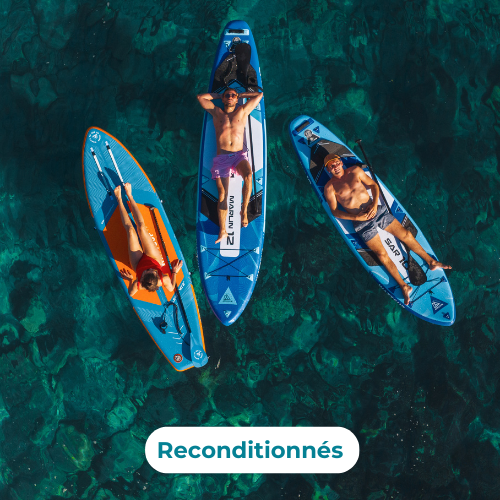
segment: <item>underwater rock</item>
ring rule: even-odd
[[[145,419],[155,427],[173,425],[179,425],[181,410],[179,405],[171,393],[165,394],[165,392],[157,389],[153,389],[149,391],[147,398],[147,405],[143,408],[139,408],[139,416],[143,419]]]
[[[296,397],[293,387],[287,383],[283,383],[265,388],[262,397],[262,402],[264,407],[269,414],[271,425],[276,426],[288,426],[292,424],[291,417],[291,409],[296,401]]]
[[[170,43],[175,40],[178,35],[178,27],[173,21],[164,21],[162,20],[153,24],[153,18],[149,17],[141,24],[141,29],[134,38],[134,46],[138,49],[146,53],[152,53],[160,45]]]
[[[32,345],[34,362],[38,367],[42,367],[50,373],[55,375],[66,363],[69,358],[77,355],[77,350],[74,346],[72,340],[66,337],[58,337],[55,333],[35,340]]]
[[[31,334],[35,336],[34,334],[38,333],[41,326],[45,323],[47,318],[45,312],[43,305],[41,301],[37,299],[31,303],[25,318],[21,322],[22,326]]]
[[[347,385],[349,382],[349,378],[343,363],[343,353],[330,350],[324,345],[318,345],[311,353],[311,358],[319,376],[327,383],[333,387],[337,387],[341,385]]]
[[[302,321],[298,327],[293,327],[290,338],[291,344],[288,348],[282,349],[281,351],[284,356],[289,356],[299,350],[309,352],[319,339],[320,333],[318,330],[319,322],[313,321],[312,317],[306,312],[302,310],[301,315]]]
[[[122,432],[112,436],[109,448],[105,453],[102,459],[103,465],[101,471],[101,480],[106,479],[115,479],[122,476],[127,482],[133,481],[133,474],[143,463],[145,459],[144,450],[144,443],[136,438],[129,432]]]
[[[258,304],[252,304],[252,310],[258,309],[260,318],[259,319],[266,325],[270,325],[274,323],[282,323],[295,314],[294,308],[290,301],[283,297],[281,298],[276,298],[276,295],[271,290],[264,292],[265,296],[261,296]]]
[[[41,39],[52,49],[62,49],[69,39],[75,26],[75,12],[70,2],[62,4],[54,3],[49,0],[35,0],[34,5],[33,14],[38,26]]]
[[[234,385],[220,386],[216,388],[214,396],[214,402],[218,411],[226,418],[239,417],[246,419],[251,411],[252,407],[257,403],[259,398],[240,382],[236,382]]]
[[[32,105],[36,104],[43,108],[47,107],[58,98],[54,90],[50,81],[46,78],[37,79],[30,73],[21,76],[12,75],[11,80],[12,89],[25,99]]]
[[[364,139],[368,141],[374,135],[373,131],[376,131],[378,118],[373,112],[367,92],[361,88],[357,87],[352,87],[332,98],[332,106],[336,109],[335,126],[331,128],[335,133],[338,129],[340,138],[344,137],[350,140],[362,134]]]
[[[99,489],[96,494],[95,496],[95,500],[120,500],[119,497],[113,495],[113,494],[110,490],[106,489]]]
[[[71,473],[80,470],[86,470],[88,469],[95,454],[89,439],[85,434],[79,432],[72,426],[61,425],[56,434],[56,442],[47,450],[50,457],[57,468],[65,472]]]
[[[107,414],[107,418],[108,424],[114,431],[119,431],[127,429],[132,423],[137,413],[137,410],[134,404],[127,398],[123,398],[117,402],[111,411]]]
[[[86,360],[71,358],[59,372],[62,389],[64,393],[64,406],[69,419],[79,419],[85,416],[88,424],[92,427],[102,428],[101,425],[106,421],[105,412],[111,410],[118,396],[123,391],[123,382],[116,375],[116,366],[96,359]],[[98,384],[98,389],[88,390],[93,384]]]

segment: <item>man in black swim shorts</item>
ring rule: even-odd
[[[426,253],[410,232],[406,229],[390,214],[385,206],[378,206],[379,192],[378,184],[372,179],[358,165],[346,169],[342,160],[338,155],[330,154],[325,157],[324,164],[326,169],[332,176],[325,186],[324,193],[333,215],[338,218],[353,221],[355,231],[365,242],[368,247],[375,252],[378,258],[394,278],[400,287],[404,296],[405,305],[409,303],[412,287],[404,282],[397,269],[385,250],[377,230],[378,227],[394,235],[428,264],[431,271],[439,268],[452,269],[449,265],[444,265]],[[339,202],[346,211],[342,211],[338,209]],[[367,188],[371,190],[372,197],[367,193]]]

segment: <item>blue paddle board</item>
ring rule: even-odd
[[[100,237],[106,252],[120,283],[138,317],[162,353],[177,371],[183,371],[193,367],[201,367],[209,361],[205,351],[203,332],[197,304],[187,265],[161,202],[151,182],[137,161],[119,141],[103,130],[93,126],[86,133],[82,153],[83,175],[88,203]],[[136,277],[129,261],[126,231],[122,224],[117,201],[113,192],[115,187],[121,184],[120,173],[124,183],[131,182],[132,192],[153,240],[161,252],[163,259],[162,265],[169,265],[179,259],[183,261],[183,265],[176,278],[177,288],[170,292],[164,287],[155,292],[151,292],[141,289],[131,298],[128,292],[128,282],[121,277],[120,269],[128,269]],[[132,219],[123,188],[122,196]]]
[[[405,305],[401,290],[394,279],[381,264],[376,256],[356,233],[352,221],[341,219],[334,217],[324,196],[324,187],[331,177],[323,165],[324,157],[331,153],[337,154],[341,157],[357,160],[360,165],[364,164],[342,141],[324,126],[309,116],[302,115],[292,120],[289,129],[293,144],[310,183],[317,195],[324,209],[348,246],[362,265],[386,293],[402,307],[421,319],[438,325],[449,326],[454,323],[456,315],[452,291],[445,273],[441,268],[432,272],[422,258],[412,252],[412,256],[425,272],[427,280],[423,285],[413,287],[409,305]],[[409,230],[427,253],[437,259],[430,245],[415,222],[395,197],[377,177],[392,213],[403,226]],[[409,283],[407,264],[408,258],[405,248],[395,236],[379,228],[378,231],[387,253],[396,266],[405,282]],[[367,167],[363,165],[366,174],[372,177]],[[379,199],[379,205],[384,202]]]
[[[211,176],[212,161],[216,154],[216,143],[213,119],[209,113],[205,113],[202,133],[200,158],[197,227],[197,252],[203,288],[213,312],[225,326],[234,323],[244,310],[253,292],[260,268],[265,228],[266,174],[266,133],[264,99],[262,99],[256,109],[251,112],[245,130],[244,147],[248,149],[248,157],[254,173],[252,193],[248,208],[249,225],[241,228],[242,179],[238,174],[229,180],[227,227],[229,236],[219,244],[215,245],[219,232],[219,224],[217,210],[218,194],[216,183]],[[248,25],[242,21],[232,21],[225,28],[218,47],[209,86],[209,93],[221,93],[228,86],[241,93],[246,91],[245,78],[249,91],[257,91],[262,84],[255,42]],[[249,44],[251,51],[250,65],[246,74],[238,67],[235,51],[237,44]],[[218,98],[213,104],[222,108],[222,102]],[[239,99],[239,105],[244,104],[244,99]]]

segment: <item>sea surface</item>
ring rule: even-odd
[[[379,1],[286,0],[152,1],[0,0],[0,499],[18,500],[76,498],[98,500],[194,499],[305,500],[498,499],[500,495],[499,247],[500,243],[500,3],[477,0]],[[233,327],[223,327],[211,312],[202,291],[197,267],[195,226],[198,159],[203,115],[195,96],[207,88],[215,52],[224,24],[233,19],[246,20],[252,29],[259,52],[267,112],[268,166],[267,230],[261,270],[251,303]],[[119,285],[92,222],[83,187],[81,153],[85,130],[98,125],[122,141],[142,165],[159,193],[191,270],[204,327],[209,365],[177,374],[146,334]],[[378,174],[419,224],[439,259],[454,266],[448,275],[456,300],[457,322],[447,329],[423,322],[398,307],[360,266],[331,225],[305,177],[288,136],[288,123],[299,114],[313,115],[352,147],[360,136]],[[357,436],[362,451],[356,467],[342,475],[268,475],[264,474],[162,475],[145,461],[144,444],[151,431],[163,426],[344,426]]]

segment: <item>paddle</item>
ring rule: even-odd
[[[246,43],[240,43],[235,46],[234,52],[236,57],[237,67],[240,71],[243,77],[242,83],[248,91],[248,70],[250,65],[251,53],[251,46]]]
[[[242,84],[248,92],[248,73],[251,57],[251,46],[246,43],[238,43],[235,47],[234,51],[238,68],[242,75]],[[257,203],[257,195],[254,160],[253,146],[251,124],[251,119],[249,115],[248,119],[250,147],[250,149],[252,164],[254,198],[254,212],[257,216],[259,213]]]
[[[188,319],[177,285],[174,282],[174,288],[178,303],[181,309],[181,313],[187,328],[187,331],[190,335],[189,341],[191,354],[191,359],[193,366],[199,368],[207,364],[208,358],[202,347],[191,333],[191,331]],[[155,207],[149,207],[152,214],[156,230],[159,236],[166,259],[170,269],[172,268],[161,232],[158,223],[155,212]],[[180,334],[180,329],[176,321],[179,332]]]
[[[254,193],[254,211],[256,215],[260,214],[257,203],[257,193],[255,173],[255,163],[253,149],[252,131],[251,124],[251,116],[249,116],[248,119],[249,132],[250,148],[252,164],[252,174]]]
[[[169,268],[172,270],[172,268],[161,232],[159,226],[156,216],[155,211],[155,207],[150,207],[151,214],[152,214],[155,227],[160,239],[162,246]],[[191,331],[189,323],[178,288],[175,282],[174,284],[174,288],[178,303],[181,309],[182,314],[187,328],[188,333],[191,333]]]
[[[418,286],[423,285],[427,280],[426,274],[416,261],[413,258],[410,253],[410,249],[401,241],[402,244],[407,254],[408,262],[408,276],[411,284]],[[359,139],[355,141],[357,143],[361,150],[372,177],[377,184],[379,188],[380,194],[386,206],[388,211],[393,215],[382,189],[379,183],[362,145],[361,141],[363,140]]]
[[[91,153],[96,164],[98,168],[99,174],[106,190],[108,195],[112,198],[112,193],[109,187],[108,188],[108,183],[101,168],[100,164],[97,158],[97,156],[93,148],[90,148]]]
[[[119,169],[108,141],[106,141],[105,144],[108,152],[111,158],[118,176],[123,187],[125,187],[125,184]]]

